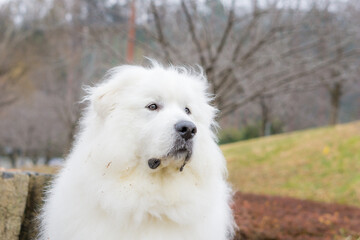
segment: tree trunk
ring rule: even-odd
[[[76,121],[70,125],[69,128],[67,136],[67,142],[65,150],[66,153],[68,153],[71,149],[74,139],[75,131],[76,131],[77,121]]]
[[[12,168],[16,168],[17,162],[17,155],[14,153],[12,153],[8,155],[10,159],[11,165]]]
[[[264,96],[261,96],[260,98],[261,116],[261,125],[260,134],[261,136],[265,136],[266,132],[267,122],[268,124],[269,118],[269,108],[267,104]]]
[[[330,125],[335,125],[338,123],[338,119],[340,107],[340,101],[343,94],[342,89],[342,85],[340,82],[336,82],[329,90],[330,97],[331,103],[331,108]]]

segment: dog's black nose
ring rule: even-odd
[[[182,138],[187,141],[188,140],[194,137],[197,131],[195,124],[189,121],[181,121],[177,123],[176,122],[175,127],[176,131],[179,133]]]

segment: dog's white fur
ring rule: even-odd
[[[103,83],[90,89],[87,99],[91,101],[81,121],[81,129],[65,165],[49,190],[41,218],[41,231],[39,239],[48,240],[97,240],[101,239],[152,240],[186,240],[216,240],[231,239],[234,232],[234,223],[230,206],[231,191],[226,182],[226,163],[222,154],[214,139],[213,130],[215,110],[209,103],[210,99],[207,93],[207,83],[203,74],[177,67],[163,67],[155,62],[152,67],[124,66],[111,70]],[[193,155],[182,171],[178,171],[184,160],[167,157],[165,156],[173,146],[176,133],[173,125],[182,119],[193,122],[198,130],[193,140]],[[148,159],[156,157],[163,160],[157,169],[149,169]],[[145,107],[151,103],[157,103],[161,107],[154,112]],[[185,107],[190,108],[191,114],[184,112]]]

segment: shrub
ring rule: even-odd
[[[243,140],[246,140],[259,137],[261,136],[261,125],[260,121],[255,121],[251,123],[247,125],[246,125],[239,129],[233,128],[224,129],[220,131],[219,138],[219,144],[223,144],[235,142]],[[270,127],[270,135],[272,134],[276,134],[284,132],[283,131],[283,123],[279,121],[272,121]]]
[[[243,135],[241,131],[237,129],[232,129],[228,128],[230,129],[225,129],[221,131],[220,130],[219,139],[219,144],[222,144],[234,142],[238,141],[243,140]]]

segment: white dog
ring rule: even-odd
[[[41,233],[39,238],[45,240],[111,240],[115,239],[134,240],[186,240],[215,240],[232,239],[234,231],[234,223],[230,205],[231,191],[226,182],[226,163],[222,154],[214,139],[213,127],[216,110],[210,105],[206,79],[203,74],[181,68],[173,67],[165,68],[154,62],[150,69],[137,66],[123,66],[111,70],[102,84],[90,89],[88,99],[90,103],[81,122],[81,128],[72,151],[50,190],[41,217]]]

